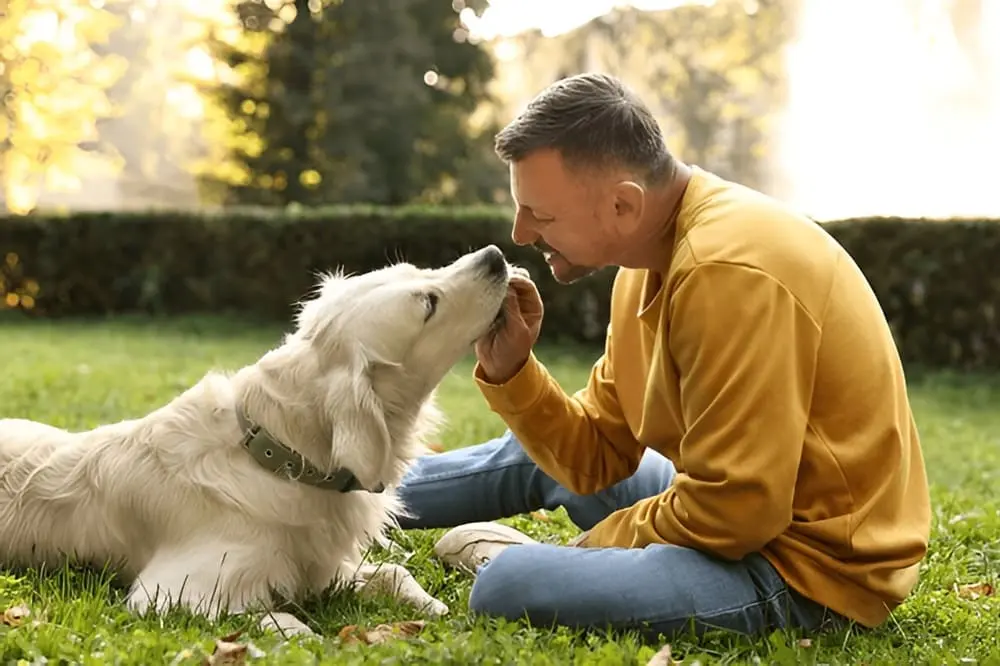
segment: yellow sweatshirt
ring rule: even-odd
[[[760,551],[797,592],[867,626],[876,626],[913,590],[928,544],[930,524],[929,494],[921,450],[897,350],[879,303],[856,264],[825,230],[768,197],[695,168],[677,220],[673,258],[660,272],[621,269],[615,279],[605,352],[595,365],[585,388],[568,396],[533,354],[519,373],[502,386],[488,384],[477,367],[475,377],[491,409],[502,417],[541,469],[576,494],[594,493],[632,475],[646,446],[673,460],[679,474],[667,491],[614,513],[592,529],[587,545],[640,548],[648,544],[667,543],[699,549],[732,560]]]

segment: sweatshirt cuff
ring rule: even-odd
[[[614,512],[592,527],[589,532],[587,539],[587,546],[593,548],[627,548],[632,547],[631,541],[627,536],[628,530],[622,530],[622,517]]]
[[[513,415],[524,413],[533,407],[542,398],[548,382],[548,373],[532,352],[520,370],[504,384],[494,384],[485,380],[481,366],[477,363],[473,373],[475,381],[491,409],[498,414]]]

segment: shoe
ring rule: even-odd
[[[493,522],[480,522],[461,525],[450,530],[440,538],[434,546],[434,554],[446,564],[474,574],[480,566],[492,559],[504,549],[510,545],[538,543],[537,541],[519,531],[505,525]]]

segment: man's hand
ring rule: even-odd
[[[504,305],[505,317],[503,326],[494,333],[484,336],[476,342],[475,353],[487,381],[494,384],[503,384],[513,377],[523,366],[539,337],[543,316],[543,305],[537,288],[524,269],[514,268],[506,300]]]

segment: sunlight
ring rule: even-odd
[[[787,187],[777,193],[819,219],[885,214],[940,217],[1000,215],[1000,189],[995,186],[994,156],[1000,152],[1000,39],[1000,1],[985,0],[979,23],[979,47],[959,42],[951,26],[950,0],[804,0],[798,40],[787,50],[786,61],[789,72],[789,102],[775,141],[780,145],[780,168]],[[576,0],[491,0],[481,17],[468,7],[460,11],[460,19],[472,37],[492,41],[499,62],[516,60],[518,45],[505,39],[536,28],[545,38],[565,33],[617,7],[631,6],[641,10],[661,10],[694,3],[681,0]],[[754,0],[746,0],[746,10],[753,14]],[[969,55],[978,48],[979,62]],[[709,5],[714,0],[694,0]]]
[[[209,80],[214,79],[216,74],[215,61],[207,50],[203,47],[198,46],[190,49],[186,53],[184,59],[188,73],[202,80]]]
[[[25,153],[25,146],[35,146],[38,151],[45,151],[61,130],[55,124],[66,119],[66,114],[74,111],[82,102],[77,96],[63,94],[64,88],[54,90],[44,86],[27,98],[13,97],[9,103],[17,121],[18,138],[17,144],[21,149],[6,152],[3,160],[5,207],[15,214],[26,214],[34,206],[37,182],[46,177],[45,168],[34,163]],[[80,23],[86,19],[87,7],[60,5],[56,8],[43,7],[28,11],[19,25],[19,33],[9,42],[16,55],[32,53],[36,57],[21,62],[14,76],[31,78],[41,73],[44,66],[42,52],[58,54],[72,67],[87,66],[88,57],[81,52]],[[79,122],[83,124],[83,137],[90,133],[85,126],[86,121],[82,116]],[[97,70],[95,74],[103,74],[105,70]],[[54,182],[66,182],[57,177]],[[59,118],[54,124],[51,117]]]
[[[11,42],[15,48],[27,51],[33,44],[40,43],[51,44],[64,49],[70,48],[75,42],[75,38],[69,44],[65,43],[66,33],[59,30],[59,17],[55,10],[42,10],[26,15],[20,27],[22,33]]]
[[[714,4],[713,0],[573,0],[490,0],[488,8],[478,17],[471,8],[463,8],[460,13],[460,20],[472,36],[479,39],[490,40],[500,37],[509,37],[533,29],[538,29],[545,38],[558,35],[574,29],[617,8],[630,6],[640,10],[664,10],[688,4]]]
[[[995,155],[1000,154],[1000,18],[1000,0],[983,0],[980,20],[958,38],[949,13],[953,0],[803,0],[798,39],[785,54],[789,78],[788,103],[774,139],[784,185],[774,192],[820,220],[857,216],[884,215],[949,217],[1000,215],[1000,188],[996,187]],[[32,87],[32,93],[13,100],[20,142],[41,146],[58,144],[61,131],[92,136],[90,115],[105,113],[107,105],[94,90],[117,77],[117,65],[94,62],[86,41],[98,28],[89,25],[95,10],[115,6],[113,0],[36,0],[21,15],[17,34],[5,45],[22,81],[45,78],[31,71],[32,62],[61,62],[67,73],[65,79]],[[154,77],[157,100],[192,127],[205,120],[209,108],[197,84],[231,79],[234,71],[215,61],[206,45],[211,29],[223,39],[240,31],[233,0],[126,0],[125,8],[138,23],[127,29],[150,32],[159,53],[142,77]],[[643,11],[665,10],[691,4],[713,5],[713,0],[491,0],[481,16],[454,0],[460,21],[473,41],[486,40],[503,67],[520,68],[520,44],[510,38],[533,29],[547,38],[563,34],[617,8],[631,7]],[[7,206],[20,210],[31,197],[22,190],[45,174],[22,172],[31,162],[9,161],[4,164]],[[158,29],[153,17],[166,18],[171,27]],[[69,180],[53,175],[49,184],[61,187]],[[756,0],[743,0],[747,13],[755,12]],[[278,0],[261,0],[276,10],[285,5]]]
[[[206,38],[211,30],[232,30],[238,28],[238,19],[233,8],[234,0],[179,0],[176,11],[183,13],[186,30],[184,36],[184,42],[188,44],[200,42]],[[178,75],[185,78],[194,78],[202,82],[219,81],[223,79],[224,69],[213,57],[207,47],[199,45],[186,48],[181,58],[183,66],[179,68]],[[166,94],[167,102],[183,117],[189,120],[197,120],[204,119],[206,111],[205,101],[195,86],[184,81],[170,85]]]
[[[873,215],[947,217],[1000,215],[1000,188],[996,187],[995,155],[1000,151],[1000,62],[995,36],[1000,34],[998,3],[988,0],[979,27],[986,67],[977,69],[955,38],[942,1],[923,0],[915,17],[901,0],[839,0],[835,3],[807,2],[801,20],[799,41],[788,51],[790,101],[779,130],[782,135],[781,163],[791,191],[785,194],[795,204],[820,220]],[[844,48],[844,35],[850,34],[850,48]]]
[[[48,0],[29,4],[19,12],[15,33],[6,45],[9,59],[16,63],[15,73],[24,91],[10,101],[16,118],[19,150],[10,151],[3,157],[3,205],[16,214],[29,212],[47,196],[78,190],[80,177],[94,199],[100,190],[105,198],[116,199],[117,177],[112,169],[83,168],[78,178],[70,174],[82,165],[79,154],[73,156],[67,141],[96,140],[94,118],[114,113],[102,90],[119,78],[121,59],[95,59],[89,42],[114,26],[111,0]],[[158,54],[142,77],[154,77],[164,103],[175,117],[198,124],[206,117],[206,103],[194,82],[217,80],[221,71],[205,44],[210,28],[230,28],[239,21],[232,9],[233,0],[134,0],[117,3],[134,23],[123,28],[139,38],[135,31],[148,31],[149,45]],[[46,76],[44,85],[34,85],[33,80],[45,73],[32,71],[34,62],[43,67],[45,62],[59,62],[60,77]],[[43,165],[25,157],[42,149],[59,153],[59,160]],[[164,19],[180,29],[158,30],[154,20]],[[127,64],[137,66],[134,59]]]
[[[197,89],[193,86],[189,84],[180,84],[169,87],[166,93],[166,102],[172,107],[183,117],[190,120],[204,117],[205,104]]]

